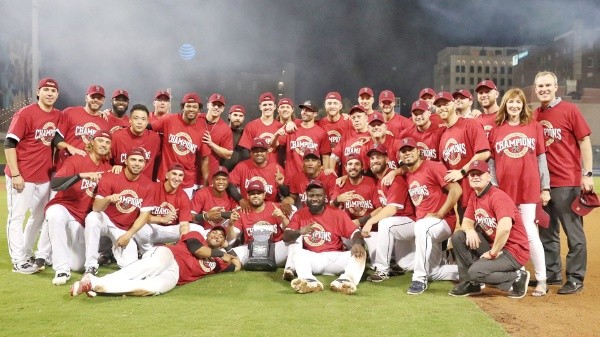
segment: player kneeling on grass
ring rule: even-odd
[[[526,294],[530,275],[528,271],[521,270],[522,266],[529,260],[529,246],[527,234],[518,210],[511,198],[504,192],[491,184],[491,178],[487,163],[480,161],[474,161],[470,166],[468,172],[469,184],[474,190],[469,199],[462,225],[463,231],[458,231],[451,237],[458,267],[460,283],[448,293],[453,296],[466,296],[476,294],[481,291],[481,283],[489,284],[495,287],[508,292],[508,298],[523,298]]]
[[[135,296],[143,296],[158,295],[170,291],[177,285],[181,285],[195,281],[207,275],[223,272],[240,271],[241,265],[238,258],[225,252],[221,249],[227,245],[225,238],[227,232],[222,226],[212,228],[205,240],[199,232],[190,232],[183,235],[177,244],[169,246],[158,246],[145,253],[141,259],[120,270],[102,277],[98,277],[86,273],[80,281],[75,282],[71,288],[70,293],[74,296],[85,293],[92,298],[96,293],[105,294],[119,294]]]
[[[323,290],[323,285],[315,278],[314,274],[342,274],[330,284],[331,290],[353,295],[356,291],[356,287],[361,278],[365,268],[366,254],[364,242],[359,229],[344,211],[326,204],[326,193],[322,184],[318,181],[311,181],[306,188],[307,202],[307,207],[296,212],[283,234],[283,240],[288,243],[293,243],[302,235],[303,249],[295,249],[290,256],[295,266],[298,277],[291,281],[292,288],[300,293],[317,292]],[[344,251],[342,238],[352,238],[352,251]]]

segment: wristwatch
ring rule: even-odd
[[[585,172],[581,175],[583,176],[588,177],[593,177],[593,172],[591,171],[587,171],[589,172]]]

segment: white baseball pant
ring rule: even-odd
[[[544,248],[540,239],[538,229],[535,223],[536,204],[520,204],[518,206],[526,231],[528,238],[530,249],[530,256],[534,269],[536,280],[543,281],[547,279],[546,270],[546,266]]]
[[[46,213],[45,225],[48,229],[49,236],[52,247],[53,257],[53,268],[56,273],[70,273],[71,270],[80,271],[84,271],[85,253],[85,239],[84,228],[69,212],[64,206],[57,204],[49,206]]]
[[[147,224],[141,228],[134,236],[140,251],[144,253],[152,249],[153,246],[158,244],[173,243],[179,240],[180,236],[180,224],[164,226],[157,224]],[[201,226],[190,223],[189,226],[190,231],[195,231],[200,233],[206,238],[206,230]]]
[[[98,268],[98,258],[99,254],[98,249],[101,236],[108,236],[115,244],[112,249],[115,258],[119,267],[122,268],[138,260],[137,244],[132,238],[126,247],[117,247],[116,242],[119,237],[127,232],[119,228],[114,224],[104,212],[97,212],[91,211],[85,219],[85,235],[86,255],[85,268],[93,267]]]
[[[406,270],[412,270],[414,262],[415,240],[415,222],[410,218],[402,216],[395,216],[383,219],[378,222],[378,230],[376,254],[373,265],[374,269],[378,271],[388,271],[393,252],[399,266]]]
[[[451,280],[458,281],[458,269],[457,265],[441,265],[443,259],[442,242],[447,240],[452,234],[451,229],[445,220],[432,217],[427,217],[417,221],[414,226],[415,230],[415,248],[414,271],[412,280],[427,283],[428,280]]]
[[[355,257],[351,256],[351,251],[338,252],[340,251],[316,253],[302,248],[298,248],[294,250],[292,258],[294,262],[295,268],[299,279],[315,279],[314,274],[331,275],[341,274],[340,278],[348,279],[357,286],[364,272],[366,259],[364,258],[359,259]]]
[[[141,259],[115,272],[102,277],[91,276],[92,290],[98,293],[113,294],[125,294],[135,296],[145,296],[158,295],[169,291],[176,287],[179,277],[179,267],[170,249],[163,246],[158,246],[145,253]]]
[[[283,267],[286,263],[288,256],[288,245],[283,241],[279,241],[274,243],[275,255],[275,260],[277,267]],[[246,264],[249,258],[249,250],[248,245],[242,245],[234,248],[233,249],[236,254],[241,262],[242,266]]]
[[[7,228],[7,235],[9,254],[13,264],[26,262],[33,254],[33,248],[44,219],[44,209],[49,199],[50,191],[49,186],[49,182],[38,184],[27,182],[24,183],[24,188],[20,193],[12,187],[12,179],[6,176],[7,202],[8,211]],[[47,237],[38,244],[38,249],[42,251],[48,251],[50,243]],[[31,213],[23,229],[23,223],[28,209]]]

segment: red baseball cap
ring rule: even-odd
[[[325,188],[322,182],[318,180],[312,180],[307,184],[306,191],[308,191],[314,188],[320,188],[325,189]]]
[[[93,139],[100,138],[100,137],[109,139],[110,141],[112,138],[110,131],[106,130],[97,130],[93,136]]]
[[[371,97],[373,97],[374,96],[373,91],[371,88],[367,87],[364,87],[359,90],[358,96],[360,96],[364,94],[369,95]]]
[[[472,100],[473,98],[472,93],[471,95],[470,91],[464,89],[460,89],[462,90],[455,91],[452,95],[455,100],[457,97],[458,96],[462,96],[464,97]]]
[[[419,93],[419,98],[421,98],[425,95],[431,95],[433,98],[436,94],[436,92],[431,88],[423,88]]]
[[[191,92],[193,93],[188,93],[183,96],[182,101],[183,104],[188,103],[195,103],[202,104],[200,96],[198,94]]]
[[[434,106],[439,100],[444,100],[452,102],[453,101],[454,101],[453,95],[446,91],[440,91],[442,92],[438,92],[435,96],[435,98],[433,102]]]
[[[294,102],[289,98],[281,98],[278,103],[278,107],[285,104],[290,105],[293,109],[294,105]]]
[[[467,171],[467,173],[472,171],[475,170],[485,173],[489,173],[489,168],[488,164],[484,161],[480,160],[474,160],[470,165]]]
[[[38,85],[38,89],[40,89],[44,87],[51,87],[57,89],[55,90],[59,90],[57,82],[54,79],[50,78],[43,78],[39,81]]]
[[[405,147],[417,148],[417,143],[415,139],[411,137],[407,137],[405,138],[404,138],[400,141],[400,145],[399,149],[401,149]]]
[[[185,170],[182,164],[178,162],[174,162],[170,164],[168,168],[168,171],[177,170],[181,171],[185,173]]]
[[[224,106],[226,103],[225,98],[224,96],[220,94],[214,93],[209,98],[208,102],[210,103],[219,102],[223,104]]]
[[[88,95],[99,94],[105,97],[105,91],[103,87],[99,85],[91,85],[88,89],[86,94]]]
[[[127,98],[128,101],[129,99],[129,95],[127,91],[122,89],[117,89],[113,92],[112,97],[113,99],[119,96],[123,96]]]
[[[246,187],[247,192],[254,191],[265,192],[265,188],[263,183],[259,180],[254,180],[250,182],[247,188]]]
[[[158,90],[155,94],[155,99],[157,99],[162,96],[166,96],[169,100],[171,98],[170,93],[168,91],[164,90]]]
[[[259,103],[261,103],[265,101],[275,101],[274,96],[271,92],[264,92],[266,93],[262,93],[259,98]]]
[[[209,232],[213,231],[218,230],[223,232],[225,236],[227,235],[227,231],[224,226],[218,225],[216,225],[212,227],[209,231]]]
[[[541,201],[537,203],[536,208],[535,223],[539,226],[544,228],[548,228],[549,226],[550,221],[550,217],[546,211],[544,209],[542,205]]]
[[[581,191],[579,197],[574,200],[571,207],[576,214],[580,216],[584,216],[588,214],[595,208],[600,206],[600,201],[597,196],[593,191],[587,192]]]
[[[342,100],[341,94],[337,92],[330,92],[325,96],[325,100],[330,99],[335,99],[341,102]]]
[[[262,138],[254,138],[254,139],[252,142],[251,149],[258,148],[269,149],[269,145],[268,145],[266,140]]]
[[[141,147],[131,148],[127,153],[127,157],[134,156],[132,155],[137,155],[142,156],[145,160],[146,158],[146,151]]]
[[[245,108],[241,105],[235,105],[231,106],[229,113],[238,112],[239,112],[245,115]]]
[[[368,150],[367,155],[369,157],[374,153],[376,152],[384,155],[387,156],[387,149],[385,145],[383,144],[375,144]]]
[[[355,112],[361,111],[360,112],[366,113],[365,109],[360,105],[355,105],[349,110],[348,114],[351,115]]]
[[[416,110],[429,111],[429,107],[428,103],[422,100],[418,100],[412,103],[411,113],[412,112],[413,114]]]
[[[320,155],[319,151],[316,150],[318,149],[308,148],[304,150],[303,160],[309,157],[313,157],[317,159],[320,159]]]
[[[360,155],[356,153],[351,153],[347,156],[346,157],[346,163],[347,163],[352,160],[358,160],[362,165],[362,160]]]
[[[370,125],[374,123],[379,122],[382,124],[386,123],[384,121],[378,114],[374,113],[369,116],[369,120],[368,124]]]
[[[391,102],[395,101],[395,97],[394,93],[390,90],[385,90],[381,92],[379,96],[379,102],[384,102],[388,101]]]
[[[476,87],[475,92],[478,92],[480,89],[485,87],[486,88],[493,90],[497,90],[497,88],[494,82],[490,80],[482,80],[481,83],[480,81]]]
[[[213,178],[218,175],[222,175],[229,176],[229,172],[227,168],[223,166],[219,166],[216,172],[212,175]]]

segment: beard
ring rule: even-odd
[[[311,204],[307,203],[307,207],[308,207],[310,213],[314,215],[317,214],[321,213],[324,209],[325,208],[325,204],[323,203],[315,204]]]

